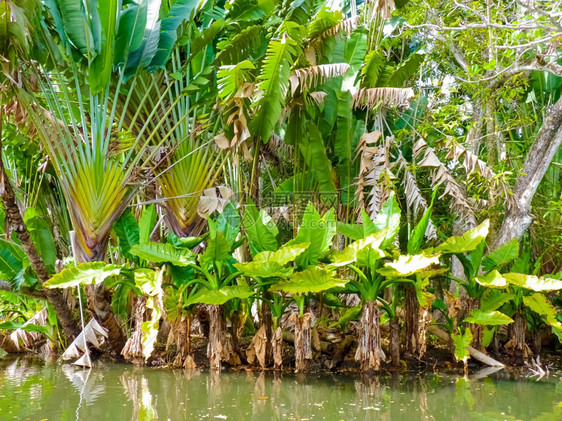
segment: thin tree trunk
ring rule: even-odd
[[[17,294],[21,294],[33,298],[37,299],[46,300],[46,296],[43,290],[26,287],[22,286],[16,292],[8,281],[0,280],[0,291],[4,291],[11,292]]]
[[[360,320],[358,344],[355,359],[360,362],[361,370],[365,372],[372,371],[379,371],[381,364],[381,345],[380,322],[380,310],[375,301],[369,301],[364,304]]]
[[[410,285],[404,285],[405,295],[404,311],[405,325],[405,344],[406,352],[416,357],[418,353],[417,351],[418,347],[417,340],[419,328],[419,318],[420,308],[415,289],[416,288]]]
[[[527,155],[519,176],[516,182],[508,209],[499,231],[490,250],[494,250],[514,238],[520,238],[530,226],[533,220],[531,213],[531,203],[539,185],[562,142],[562,96],[547,113],[540,129]]]
[[[2,142],[1,135],[3,114],[0,111],[0,196],[3,202],[7,220],[13,228],[21,243],[23,249],[41,285],[50,279],[48,271],[31,238],[16,201],[15,195],[3,164],[2,151]],[[53,307],[60,323],[67,337],[73,341],[80,332],[79,327],[62,295],[62,291],[58,289],[51,289],[45,288],[44,293],[47,299]]]
[[[396,368],[400,367],[400,325],[398,317],[393,317],[390,321],[390,353],[391,363],[392,367]]]

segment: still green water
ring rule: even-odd
[[[0,361],[0,420],[200,420],[393,420],[562,420],[562,382],[558,374],[540,380],[524,377],[517,379],[504,370],[486,376],[486,372],[474,373],[467,378],[433,373],[389,375],[377,377],[364,377],[357,375],[317,375],[301,376],[246,372],[213,374],[206,372],[187,374],[180,370],[140,369],[127,365],[107,364],[88,370],[69,365],[48,364],[27,358],[3,357]]]

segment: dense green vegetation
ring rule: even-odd
[[[2,201],[0,232],[0,346],[10,352],[44,346],[88,366],[92,348],[143,365],[166,348],[165,361],[176,367],[195,367],[191,338],[193,324],[208,326],[207,357],[212,369],[225,364],[282,368],[288,340],[294,344],[295,371],[308,371],[315,352],[352,353],[362,371],[379,371],[384,363],[399,368],[403,357],[425,359],[428,332],[444,341],[454,359],[466,363],[470,356],[492,365],[502,364],[486,355],[488,348],[503,362],[521,364],[540,352],[543,342],[553,352],[562,338],[562,319],[557,308],[562,288],[562,205],[560,167],[562,163],[562,67],[559,63],[562,10],[558,2],[443,2],[417,1],[325,2],[321,0],[137,1],[12,0],[0,3],[1,107],[0,197]]]

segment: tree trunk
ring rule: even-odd
[[[110,292],[106,290],[103,284],[97,285],[86,285],[85,289],[90,309],[98,322],[108,331],[108,343],[114,355],[116,356],[120,355],[126,342],[126,338],[122,330],[117,321],[112,309]]]
[[[232,355],[232,345],[227,335],[225,319],[222,306],[218,305],[209,305],[208,309],[210,325],[207,353],[211,370],[221,371],[223,361],[230,362]]]
[[[508,209],[499,231],[490,250],[494,250],[514,238],[520,238],[530,226],[533,220],[531,213],[531,203],[539,185],[562,142],[562,96],[548,112],[544,119],[541,127],[527,155],[519,176],[516,182]]]
[[[174,321],[172,325],[173,338],[177,348],[177,354],[172,364],[174,367],[181,368],[185,368],[186,370],[190,370],[196,368],[196,365],[191,354],[191,323],[193,317],[191,313],[186,316],[184,316]]]
[[[355,359],[360,362],[361,370],[365,372],[372,371],[379,371],[381,364],[381,345],[380,322],[380,310],[375,301],[369,301],[364,304],[360,320],[358,344]]]
[[[108,332],[108,343],[114,355],[118,357],[121,353],[126,342],[126,338],[113,312],[111,304],[111,295],[109,291],[105,289],[103,283],[96,285],[86,285],[85,290],[90,310],[96,319]],[[99,242],[93,251],[88,253],[80,247],[76,239],[76,234],[73,230],[70,234],[73,253],[76,261],[81,263],[99,261],[104,261],[107,247],[107,240]]]
[[[396,368],[400,368],[400,325],[398,317],[392,317],[389,323],[390,325],[390,353],[391,363],[392,367]]]
[[[482,345],[483,325],[471,323],[468,323],[468,326],[471,331],[473,338],[472,342],[472,346],[476,349],[482,352],[484,351]],[[467,317],[469,317],[472,311],[480,308],[480,300],[476,298],[467,298],[465,306],[465,310],[459,315],[459,319],[462,320]]]
[[[416,342],[415,340],[418,327],[419,302],[418,302],[414,287],[410,285],[404,285],[405,297],[404,309],[405,329],[405,348],[407,353],[414,355],[416,347]]]
[[[514,317],[514,322],[512,325],[513,355],[515,359],[515,364],[522,366],[525,362],[528,356],[528,351],[525,339],[526,335],[526,320],[519,310]]]
[[[142,323],[147,320],[146,314],[147,312],[146,301],[147,301],[146,297],[140,296],[135,298],[134,311],[134,329],[130,337],[123,348],[122,354],[125,359],[133,361],[135,366],[141,366],[145,364],[145,360],[142,351]]]
[[[295,340],[294,344],[295,348],[295,372],[299,373],[307,371],[309,367],[309,363],[312,358],[311,324],[312,320],[312,316],[310,313],[306,313],[301,317],[296,312],[292,316],[295,326]]]
[[[50,275],[31,238],[16,201],[15,195],[3,164],[2,152],[1,129],[2,122],[0,124],[0,196],[3,202],[7,221],[13,228],[21,243],[23,249],[41,285],[50,279]],[[62,295],[61,289],[51,289],[45,288],[44,293],[47,299],[53,307],[60,323],[65,333],[70,340],[75,339],[80,332],[79,327]],[[0,112],[0,122],[3,118],[3,117]]]
[[[283,338],[282,329],[279,325],[275,331],[272,338],[272,346],[274,365],[274,370],[278,370],[282,369],[283,361],[282,357],[283,355]]]

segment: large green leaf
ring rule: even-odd
[[[198,258],[200,264],[204,267],[212,267],[214,263],[220,266],[231,254],[231,246],[227,240],[221,232],[216,232],[214,238],[210,236],[207,241],[207,246],[204,253],[200,254]]]
[[[400,221],[401,211],[394,192],[391,192],[386,202],[382,205],[381,209],[376,218],[372,221],[377,231],[388,230],[383,244],[383,248],[387,246],[394,241],[399,230],[400,226]],[[368,221],[363,220],[364,228],[368,222]],[[367,234],[371,234],[374,232],[370,232]]]
[[[153,230],[157,220],[157,216],[156,212],[155,205],[151,205],[144,209],[140,218],[139,225],[139,243],[146,243],[150,241],[150,237],[152,230]]]
[[[358,240],[365,237],[364,233],[364,229],[362,225],[358,224],[352,224],[337,222],[337,232],[347,237],[352,240]]]
[[[361,267],[371,267],[375,261],[385,256],[385,253],[379,248],[386,237],[387,230],[383,230],[352,243],[343,250],[334,254],[332,258],[332,264],[335,266],[342,266],[356,262],[357,265]]]
[[[334,277],[334,272],[324,269],[318,268],[314,268],[294,273],[288,281],[278,283],[269,288],[273,291],[282,291],[293,294],[299,294],[316,293],[338,287],[343,287],[349,281],[344,279],[338,279]]]
[[[12,284],[12,288],[18,290],[24,277],[18,277],[18,275],[24,268],[24,263],[15,253],[14,245],[0,239],[0,274]]]
[[[485,275],[475,277],[476,282],[483,286],[491,288],[495,288],[504,289],[509,285],[506,279],[496,270],[492,270],[492,271]]]
[[[60,28],[66,33],[59,33],[61,39],[65,44],[74,46],[77,49],[85,56],[94,59],[96,52],[95,44],[90,22],[88,18],[82,1],[68,0],[56,0],[58,1],[47,2],[52,14],[57,17],[61,18]],[[95,27],[100,25],[98,16],[98,21],[93,23]]]
[[[408,254],[414,254],[418,253],[421,249],[427,228],[430,221],[432,210],[434,200],[436,195],[437,189],[435,189],[433,194],[432,199],[430,204],[424,213],[422,217],[414,229],[409,239],[408,238],[407,250]]]
[[[236,285],[232,286],[227,286],[223,287],[218,290],[208,290],[204,292],[196,297],[196,301],[200,303],[214,305],[221,305],[232,299],[244,299],[248,298],[254,294],[254,291],[250,289],[247,285]]]
[[[396,260],[385,264],[384,268],[379,269],[379,273],[386,277],[408,277],[427,268],[432,265],[440,265],[439,255],[427,256],[423,254],[419,254],[417,255],[402,255]]]
[[[487,236],[489,228],[489,220],[485,220],[482,224],[466,232],[460,236],[455,236],[451,237],[434,249],[435,252],[441,252],[444,254],[453,254],[462,253],[474,250]]]
[[[234,264],[235,267],[242,272],[244,276],[256,279],[269,278],[288,278],[294,269],[286,267],[279,263],[274,261],[255,261],[251,262]]]
[[[148,242],[150,243],[138,244],[131,248],[130,253],[143,259],[149,261],[156,263],[170,263],[176,266],[186,266],[189,264],[194,262],[194,254],[187,249],[174,247],[173,244],[165,243]]]
[[[106,278],[120,274],[121,266],[109,264],[102,262],[89,262],[80,264],[78,266],[66,268],[43,284],[43,287],[50,288],[63,288],[74,287],[80,285],[88,285],[102,283]]]
[[[240,217],[237,210],[235,203],[231,200],[225,207],[222,213],[218,216],[217,221],[217,230],[222,233],[229,243],[233,245],[240,231]]]
[[[513,322],[513,319],[506,315],[498,311],[493,311],[473,310],[470,315],[470,316],[465,319],[467,322],[476,324],[485,325],[503,325],[508,324]]]
[[[265,251],[258,254],[254,257],[254,262],[275,262],[281,265],[284,265],[295,260],[297,257],[307,250],[311,243],[307,242],[306,243],[292,244],[286,244],[277,250],[273,252],[269,251]]]
[[[501,306],[515,298],[515,295],[510,293],[500,291],[496,289],[488,289],[483,292],[480,301],[480,309],[483,311],[492,311],[497,309],[501,307]]]
[[[119,12],[117,8],[121,5],[121,1],[115,0],[105,0],[101,1],[97,1],[97,13],[99,20],[101,30],[100,45],[100,51],[91,64],[89,75],[89,81],[91,89],[93,93],[98,93],[104,90],[109,83],[114,62],[114,43],[116,36],[118,17]]]
[[[278,247],[277,237],[278,233],[278,229],[271,217],[263,210],[258,211],[254,203],[252,202],[246,205],[243,217],[243,223],[244,229],[248,237],[248,240],[251,253],[254,255],[264,251],[275,251]]]
[[[128,208],[114,224],[113,228],[119,240],[119,245],[122,255],[130,259],[134,259],[130,252],[131,248],[135,245],[139,243],[139,225],[131,210]]]
[[[509,273],[502,275],[509,283],[517,286],[535,291],[556,291],[562,289],[562,281],[560,280],[542,277],[538,277],[534,275],[528,275],[520,273]]]
[[[260,82],[258,88],[261,93],[261,98],[255,103],[258,110],[257,114],[251,122],[250,127],[253,134],[261,139],[264,143],[268,142],[278,121],[282,111],[289,85],[289,79],[292,65],[298,49],[297,43],[287,36],[280,39],[272,39],[269,44],[266,56],[259,77]]]
[[[299,146],[310,177],[317,185],[317,190],[328,197],[337,193],[335,184],[332,173],[332,166],[331,162],[328,158],[325,145],[320,132],[315,124],[309,121],[306,125],[306,135],[300,139]]]
[[[544,317],[544,318],[548,324],[562,330],[562,325],[557,319],[557,311],[551,303],[544,294],[536,293],[529,296],[524,296],[523,301],[526,306],[536,313]]]
[[[310,243],[310,245],[304,253],[297,257],[296,262],[298,266],[305,267],[316,264],[321,254],[331,246],[333,237],[336,233],[336,223],[334,210],[330,209],[322,218],[311,202],[306,207],[304,214],[297,236],[286,245],[290,245],[306,243]]]
[[[470,345],[472,341],[472,334],[470,329],[466,328],[464,334],[452,334],[451,336],[453,340],[454,347],[455,349],[454,354],[458,361],[466,361],[469,357],[469,353],[467,349]]]
[[[34,243],[41,257],[46,265],[50,266],[54,266],[56,262],[56,249],[55,244],[50,227],[46,220],[37,212],[35,208],[28,208],[24,214],[24,220]]]
[[[160,36],[157,51],[151,63],[151,66],[156,67],[164,67],[177,40],[177,30],[184,21],[189,20],[194,10],[198,7],[200,0],[176,0],[171,7],[165,18],[162,21],[160,27]]]
[[[506,243],[492,252],[482,260],[482,269],[486,272],[499,267],[508,263],[518,257],[519,253],[519,242],[517,238],[514,239]]]

